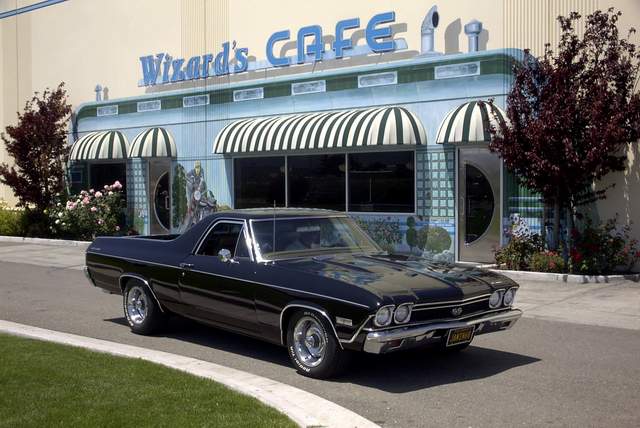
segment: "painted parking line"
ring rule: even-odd
[[[285,414],[302,427],[329,427],[362,428],[377,427],[379,426],[357,414],[332,402],[303,390],[270,379],[205,361],[180,355],[71,334],[0,320],[0,332],[79,347],[118,356],[141,359],[159,364],[218,382],[236,391],[253,397]]]

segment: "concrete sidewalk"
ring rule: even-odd
[[[555,281],[534,281],[518,280],[521,287],[516,298],[516,305],[525,311],[525,317],[617,328],[640,330],[640,283],[624,280],[605,284],[591,283],[584,284]],[[49,245],[42,243],[0,242],[0,262],[21,263],[65,269],[81,269],[84,264],[84,246],[71,246]]]

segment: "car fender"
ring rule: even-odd
[[[332,332],[341,349],[344,349],[336,331],[334,323],[326,310],[321,306],[314,303],[303,301],[293,301],[285,306],[280,313],[280,328],[281,344],[286,345],[286,332],[288,317],[297,309],[307,309],[316,312],[326,319],[331,327]]]
[[[143,283],[147,287],[157,304],[160,309],[164,314],[165,310],[161,304],[149,282],[149,281],[142,276],[137,274],[129,273],[122,273],[119,278],[119,285],[124,296],[124,291],[126,280],[130,278],[135,279]]]

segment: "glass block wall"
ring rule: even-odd
[[[148,161],[137,158],[132,158],[127,163],[127,197],[128,217],[129,227],[141,234],[149,234],[148,194],[147,193]]]
[[[421,216],[448,220],[453,221],[455,217],[455,175],[454,149],[446,149],[438,147],[434,149],[419,150],[417,154],[417,214]]]

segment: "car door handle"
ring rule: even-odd
[[[193,268],[194,265],[190,263],[180,263],[180,268],[188,270],[192,268]]]

